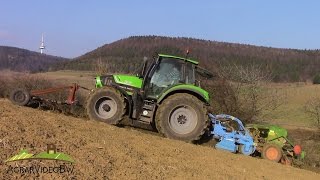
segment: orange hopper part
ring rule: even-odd
[[[302,149],[300,145],[295,145],[293,150],[296,155],[299,155],[302,151]]]

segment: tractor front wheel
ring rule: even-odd
[[[262,150],[261,156],[262,154],[262,158],[270,160],[270,161],[279,162],[282,157],[282,152],[280,147],[275,144],[265,144]]]
[[[183,93],[179,93],[170,96],[161,103],[156,113],[155,122],[156,120],[156,126],[159,132],[166,137],[183,141],[190,142],[197,140],[203,135],[208,125],[207,109],[204,107],[204,103],[194,96],[189,94]]]
[[[105,89],[100,89],[94,92],[89,98],[87,102],[87,106],[86,107],[89,118],[95,120],[102,121],[108,124],[112,124],[115,125],[120,123],[124,116],[126,111],[126,106],[124,97],[122,96],[120,92],[113,88],[103,88]]]

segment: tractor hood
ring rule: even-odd
[[[140,89],[142,86],[143,79],[140,78],[136,76],[131,75],[127,75],[120,74],[116,75],[113,75],[114,81],[118,84],[129,86],[131,87],[138,88]]]

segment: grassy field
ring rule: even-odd
[[[73,83],[77,83],[81,85],[89,88],[93,88],[94,86],[94,78],[96,75],[96,73],[95,72],[85,71],[58,71],[54,72],[49,72],[43,73],[39,73],[37,74],[48,78],[59,82],[60,83],[64,83],[68,84]]]
[[[316,97],[320,97],[320,85],[305,84],[297,83],[293,83],[291,84],[282,84],[272,85],[276,87],[274,88],[279,88],[281,94],[286,97],[283,104],[273,111],[266,113],[266,117],[269,122],[276,124],[282,125],[289,128],[290,126],[303,127],[308,127],[312,128],[315,124],[315,120],[311,118],[308,114],[306,114],[304,110],[304,106],[308,101],[310,99]]]

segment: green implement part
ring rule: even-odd
[[[254,138],[255,143],[257,143],[257,150],[263,158],[277,162],[279,161],[284,164],[291,164],[295,158],[296,159],[303,160],[306,154],[302,149],[300,145],[294,144],[288,139],[288,132],[286,129],[276,125],[254,124],[247,124],[246,127]],[[280,159],[274,155],[277,153],[282,155],[281,159]]]
[[[293,145],[287,138],[288,133],[287,130],[279,126],[275,125],[254,124],[253,124],[250,124],[245,127],[250,128],[252,128],[259,129],[263,135],[264,133],[265,139],[267,142],[271,142],[276,144],[282,147],[284,146],[284,142],[287,142]],[[266,130],[265,132],[263,131]],[[266,133],[268,134],[265,134]]]

